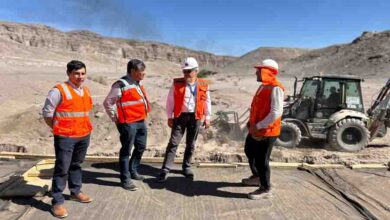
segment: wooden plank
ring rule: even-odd
[[[27,172],[25,173],[25,177],[26,179],[31,177],[44,178],[50,178],[53,176],[53,172],[55,161],[54,159],[45,159],[47,160],[42,160],[40,161],[33,167]],[[34,180],[33,178],[32,180]]]
[[[0,193],[0,197],[18,197],[20,196],[25,197],[44,196],[48,192],[51,187],[51,175],[46,178],[39,176],[40,173],[45,171],[50,172],[46,170],[51,170],[51,174],[54,166],[54,163],[51,161],[42,160],[25,172],[19,177],[14,179],[7,187],[2,189]],[[34,176],[35,173],[38,176]]]
[[[302,163],[292,163],[276,162],[270,162],[270,167],[277,168],[296,168],[302,165]],[[247,163],[232,163],[238,166],[239,167],[246,167],[250,165]]]
[[[16,159],[15,156],[0,156],[0,160],[15,160]]]
[[[0,152],[0,156],[12,156],[16,158],[17,159],[55,159],[55,155],[51,154],[29,154],[25,153],[9,152]],[[85,159],[86,162],[116,162],[118,161],[118,157],[108,156],[91,156],[87,155]],[[143,157],[141,162],[148,163],[162,163],[164,159],[163,157]],[[174,161],[176,163],[181,164],[183,160],[183,158],[175,158]]]
[[[246,167],[250,165],[247,163],[233,163],[233,164],[238,166],[239,167]]]
[[[21,159],[44,159],[44,161],[39,163],[54,163],[55,155],[49,154],[32,154],[13,152],[0,152],[0,158]],[[296,163],[272,162],[270,162],[270,166],[274,168],[296,168],[300,167],[316,169],[319,168],[341,168],[345,165],[337,164],[318,164]],[[85,161],[88,162],[117,162],[119,157],[106,156],[86,156]],[[362,169],[366,168],[375,169],[385,169],[389,167],[384,164],[356,164],[347,166],[352,169]],[[202,163],[201,167],[237,167],[248,166],[248,163],[242,163],[222,164],[214,163],[214,165]],[[162,163],[165,159],[162,157],[145,157],[141,159],[143,163]],[[182,163],[183,158],[175,158],[174,162],[178,164]],[[33,176],[40,176],[35,174],[30,174]]]
[[[7,152],[1,151],[0,154],[0,156],[13,156],[17,159],[46,159],[55,158],[55,156],[51,154],[31,154],[15,152]]]
[[[356,164],[348,166],[352,169],[388,169],[389,167],[387,165],[383,164]]]
[[[219,163],[200,163],[196,166],[199,168],[236,168],[239,167],[235,164]]]
[[[315,164],[301,163],[303,164],[299,167],[301,167],[309,169],[318,169],[323,168],[327,169],[325,168],[334,169],[344,168],[346,167],[342,164]]]
[[[292,163],[276,162],[270,162],[270,166],[274,168],[297,168],[303,164],[301,163]]]

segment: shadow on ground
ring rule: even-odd
[[[248,194],[242,193],[232,192],[221,190],[222,188],[231,187],[242,187],[241,183],[237,182],[210,181],[200,180],[195,179],[193,180],[186,178],[181,174],[181,170],[172,170],[168,175],[167,181],[163,183],[158,183],[156,180],[160,173],[160,169],[148,164],[142,164],[139,168],[139,173],[147,178],[143,182],[148,185],[152,189],[157,189],[166,190],[186,196],[205,196],[203,195],[230,198],[246,198]],[[88,183],[109,186],[120,186],[119,175],[119,167],[117,163],[95,163],[90,166],[98,170],[97,172],[90,170],[83,170],[84,179],[84,183]],[[107,178],[116,178],[118,181],[109,181],[104,179]],[[195,169],[195,173],[204,171],[204,169]],[[102,172],[98,172],[101,168]],[[116,173],[112,173],[113,170]]]

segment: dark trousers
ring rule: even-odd
[[[116,125],[120,134],[121,148],[119,154],[120,175],[120,179],[122,183],[129,182],[131,178],[131,174],[135,174],[140,164],[141,159],[147,143],[147,128],[143,120],[138,122],[126,123],[121,123]],[[134,144],[134,149],[132,155],[131,153],[132,147]],[[129,161],[130,154],[131,157]]]
[[[252,172],[253,176],[259,176],[261,186],[266,189],[270,189],[270,170],[269,161],[272,149],[277,137],[265,137],[262,141],[258,141],[252,138],[253,137],[248,133],[245,143],[245,153],[248,159],[249,165]]]
[[[191,164],[191,160],[193,153],[195,149],[195,145],[201,123],[201,120],[195,120],[195,113],[182,113],[179,117],[174,119],[169,142],[166,151],[164,161],[162,167],[162,171],[168,172],[172,167],[178,146],[186,130],[186,146],[184,154],[182,169],[190,168]]]
[[[52,204],[64,204],[64,199],[63,192],[66,186],[66,182],[68,181],[68,186],[71,194],[76,194],[80,193],[81,188],[82,184],[82,173],[81,164],[85,158],[90,139],[90,135],[84,137],[78,138],[74,138],[58,136],[54,136],[55,156],[56,158],[52,183],[52,198],[53,196]]]

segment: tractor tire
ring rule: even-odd
[[[343,119],[336,123],[330,130],[328,134],[328,142],[332,148],[336,150],[341,151],[353,152],[358,151],[364,148],[368,145],[370,138],[370,134],[369,130],[365,126],[364,122],[358,119],[350,118],[346,118],[348,119]]]
[[[275,143],[275,145],[284,147],[289,148],[293,148],[299,145],[300,142],[302,138],[301,131],[299,127],[293,123],[289,122],[282,122],[280,135],[277,139]]]

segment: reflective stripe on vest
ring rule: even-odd
[[[143,99],[142,99],[135,101],[131,101],[123,102],[122,101],[121,106],[125,107],[126,106],[136,105],[137,104],[144,103]]]
[[[123,79],[119,79],[120,82],[121,80],[122,84],[123,82],[125,86],[129,86],[129,82],[128,84],[127,80]]]
[[[56,88],[58,88],[61,94],[61,101],[57,107],[53,117],[53,134],[66,137],[83,137],[91,133],[92,127],[90,121],[89,114],[92,109],[92,100],[87,88],[85,86],[83,89],[83,96],[78,95],[72,87],[66,83],[56,84]]]
[[[67,85],[65,83],[62,83],[58,85],[61,86],[65,93],[66,100],[71,100],[72,98],[72,96],[70,90],[69,90]]]
[[[137,101],[129,102],[125,102],[128,103],[130,104],[124,105],[122,102],[122,106],[127,106],[137,104],[140,102],[138,101],[144,102],[146,112],[148,112],[148,103],[145,98],[143,93],[139,86],[135,85],[131,85],[124,79],[120,79],[119,81],[123,82],[125,86],[121,88],[122,92],[126,91],[130,89],[134,89],[135,88],[138,93],[138,94],[143,98]]]
[[[150,109],[148,101],[142,85],[130,84],[124,79],[119,79],[124,85],[124,87],[120,87],[121,94],[119,94],[117,104],[116,102],[117,107],[118,121],[121,123],[129,123],[145,119]]]
[[[58,117],[82,117],[89,116],[89,112],[55,112],[55,116]]]

